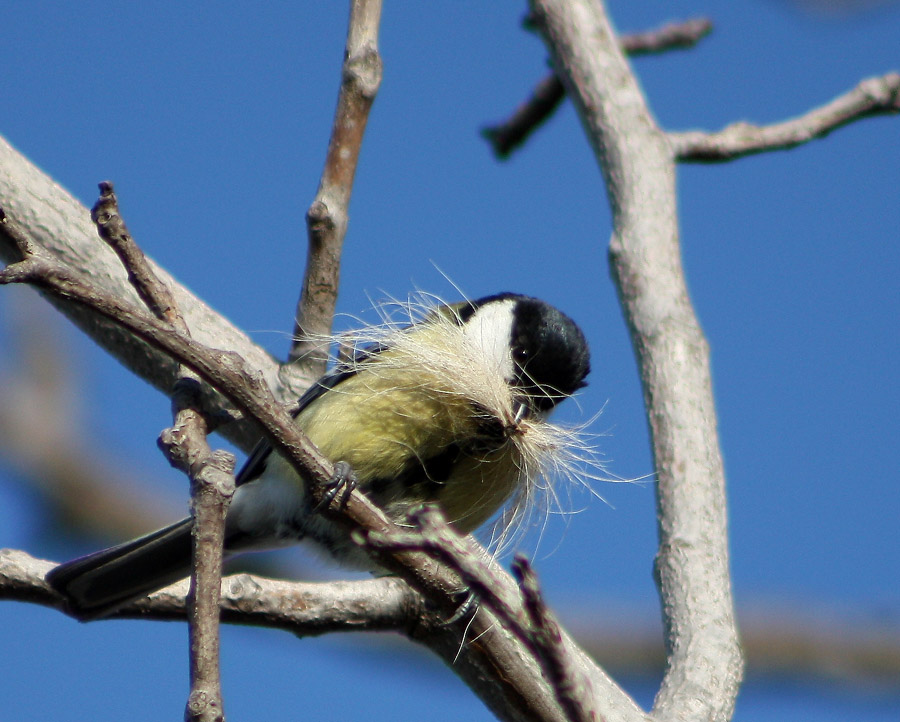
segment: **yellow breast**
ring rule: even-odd
[[[426,376],[398,383],[398,373],[378,375],[376,363],[375,370],[351,376],[317,399],[298,416],[298,422],[311,439],[330,460],[348,462],[357,474],[361,487],[397,521],[401,521],[410,507],[422,502],[437,502],[461,531],[468,532],[483,524],[514,491],[519,481],[521,464],[515,445],[494,436],[489,442],[484,440],[484,420],[470,401],[454,393],[436,392]],[[456,447],[460,450],[447,479],[431,479],[408,472]]]

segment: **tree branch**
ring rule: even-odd
[[[142,302],[155,317],[176,327],[183,333],[190,333],[173,295],[152,270],[145,256],[133,239],[120,213],[112,182],[106,181],[99,183],[100,195],[91,212],[91,219],[95,223],[99,235],[117,255],[126,273],[130,284],[134,288]]]
[[[220,670],[219,602],[222,573],[225,521],[228,507],[235,489],[234,456],[222,450],[212,451],[206,442],[205,426],[201,421],[185,420],[200,416],[186,408],[178,412],[175,428],[168,430],[185,442],[184,446],[175,444],[167,450],[184,463],[191,482],[192,516],[192,566],[187,604],[189,635],[190,691],[185,713],[185,721],[214,722],[225,719]],[[180,453],[172,451],[174,446],[180,449]]]
[[[864,80],[854,89],[836,98],[829,103],[788,121],[766,126],[758,126],[743,122],[731,124],[719,132],[688,131],[668,133],[675,158],[682,162],[698,162],[709,163],[730,161],[744,156],[767,151],[787,149],[827,135],[838,128],[863,118],[900,112],[900,73],[894,72]]]
[[[333,470],[331,465],[302,434],[259,377],[248,370],[243,360],[236,353],[211,350],[169,325],[147,315],[140,307],[112,296],[102,289],[93,287],[83,276],[59,265],[50,255],[33,243],[15,221],[4,213],[0,219],[0,229],[6,236],[15,240],[24,259],[0,271],[0,283],[26,283],[91,311],[188,367],[217,389],[244,413],[253,416],[269,430],[274,448],[296,465],[298,471],[313,483],[313,495],[317,499],[323,495],[323,489],[315,488],[331,478]]]
[[[507,120],[502,123],[484,128],[480,133],[489,141],[496,156],[505,159],[528,139],[557,109],[565,96],[564,86],[556,73],[551,73],[538,83],[530,98],[521,104]],[[657,29],[640,33],[624,35],[618,39],[625,54],[635,56],[693,47],[712,30],[712,24],[707,18],[697,18],[685,21],[669,23]]]
[[[447,524],[439,508],[426,506],[409,515],[416,532],[388,536],[370,533],[366,535],[367,544],[383,551],[424,551],[447,564],[460,576],[470,597],[454,615],[453,619],[468,617],[469,604],[474,598],[479,604],[473,624],[487,608],[511,635],[515,636],[530,652],[549,682],[561,711],[569,721],[597,718],[596,698],[611,700],[605,720],[636,720],[645,718],[640,710],[605,673],[586,657],[559,625],[552,613],[543,603],[535,574],[524,558],[516,559],[517,587],[507,583],[509,575],[480,548],[471,536],[460,534]]]
[[[219,596],[223,559],[225,518],[235,486],[234,473],[235,459],[232,454],[222,451],[213,452],[207,442],[207,435],[213,427],[212,419],[203,411],[199,379],[182,364],[172,397],[173,427],[162,432],[158,443],[172,465],[186,473],[191,481],[192,533],[192,558],[189,593],[187,599],[189,640],[190,690],[185,715],[187,722],[219,722],[224,719],[224,707],[221,685],[219,657]],[[91,213],[100,235],[118,255],[130,282],[149,311],[182,335],[191,335],[173,295],[152,271],[144,255],[131,236],[121,216],[112,184],[103,181],[100,185],[101,194]]]
[[[471,621],[448,624],[445,615],[426,604],[421,596],[398,577],[322,583],[286,582],[242,574],[224,578],[221,592],[222,622],[279,629],[301,636],[353,631],[398,631],[413,641],[427,646],[473,689],[501,719],[528,722],[543,720],[566,722],[550,687],[542,680],[541,670],[531,656],[491,614],[481,609]],[[34,558],[19,550],[0,549],[0,599],[40,604],[68,614],[64,600],[44,580],[53,563]],[[184,621],[187,582],[182,581],[119,609],[108,618],[171,621]],[[573,665],[583,670],[593,664],[564,631],[560,642]],[[606,720],[646,719],[638,712],[636,716],[611,716]]]
[[[223,577],[221,600],[222,622],[284,630],[301,637],[352,631],[397,631],[421,643],[421,626],[430,616],[423,599],[398,577],[389,576],[363,580],[311,583],[271,579],[244,573]],[[900,676],[900,647],[892,624],[870,624],[851,619],[836,621],[831,611],[819,616],[806,608],[774,614],[769,608],[750,613],[751,621],[742,623],[742,641],[748,657],[748,676],[770,678],[773,674],[819,683],[871,689],[873,685],[895,690]],[[634,677],[656,678],[664,667],[659,641],[652,629],[632,626],[627,618],[606,618],[598,629],[594,607],[568,613],[576,618],[578,644],[619,673]],[[40,560],[21,550],[0,549],[0,600],[39,604],[67,614],[63,601],[43,580],[56,563]],[[182,581],[115,612],[109,618],[154,621],[184,621],[188,582]],[[447,665],[466,662],[447,655]]]
[[[223,577],[221,589],[222,620],[228,623],[282,629],[299,636],[312,636],[333,632],[362,631],[402,631],[415,628],[425,613],[423,599],[398,577],[383,577],[365,580],[310,583],[275,580],[244,574]],[[44,580],[56,563],[38,559],[18,550],[0,549],[0,599],[36,603],[69,614],[64,601]],[[189,582],[184,580],[125,606],[110,615],[108,619],[134,619],[164,621],[186,621],[186,598]]]
[[[189,640],[190,690],[185,713],[186,722],[218,722],[224,719],[224,707],[220,671],[219,601],[224,551],[226,514],[235,490],[235,456],[222,450],[213,451],[206,440],[210,426],[201,408],[199,385],[194,374],[186,370],[173,395],[174,426],[162,431],[158,443],[172,465],[186,473],[191,481],[192,548],[190,586],[186,601]]]
[[[299,361],[311,375],[317,376],[324,372],[329,350],[322,341],[331,331],[337,297],[342,247],[348,224],[348,211],[353,182],[368,116],[382,78],[382,63],[377,44],[382,0],[352,0],[341,85],[324,168],[317,193],[307,213],[308,251],[305,275],[295,317],[294,339],[288,360]]]
[[[0,137],[0,206],[32,243],[48,256],[64,261],[67,268],[89,276],[94,286],[103,289],[115,298],[137,302],[137,296],[115,254],[99,240],[88,209]],[[155,273],[174,294],[194,338],[208,347],[231,349],[246,360],[250,367],[257,370],[282,401],[296,398],[296,390],[308,386],[314,379],[301,373],[296,365],[287,364],[282,367],[272,356],[240,330],[183,287],[164,270],[149,260]],[[167,354],[147,345],[120,327],[65,299],[44,294],[48,300],[100,346],[138,376],[168,395],[178,378],[178,364]],[[260,429],[251,421],[243,420],[221,396],[205,387],[204,409],[231,414],[233,422],[221,427],[219,432],[246,452],[259,439]],[[0,223],[0,259],[8,263],[20,260],[15,241],[7,232],[8,226]]]
[[[530,620],[532,645],[546,675],[550,679],[560,704],[571,722],[587,722],[597,719],[599,715],[595,707],[595,697],[588,681],[570,661],[562,641],[562,632],[557,620],[545,603],[534,571],[526,557],[518,555],[513,564],[513,569],[523,594],[525,608]]]
[[[554,66],[576,106],[604,176],[613,212],[614,230],[609,244],[612,269],[639,362],[658,478],[657,495],[660,540],[656,566],[666,631],[667,670],[652,713],[659,719],[730,719],[742,672],[742,659],[736,631],[728,565],[727,522],[723,468],[718,445],[707,345],[688,297],[678,241],[674,163],[667,137],[655,124],[640,89],[619,47],[600,0],[532,0],[532,8],[553,58]]]

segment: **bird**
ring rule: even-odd
[[[301,396],[294,412],[296,423],[327,458],[353,470],[356,487],[397,523],[406,524],[410,510],[425,503],[436,504],[454,528],[465,534],[477,529],[513,498],[527,498],[540,475],[564,452],[570,436],[547,418],[557,405],[583,387],[590,368],[590,353],[584,333],[572,319],[548,303],[528,295],[506,292],[456,303],[431,305],[405,325],[393,323],[365,327],[353,335],[353,348]],[[236,476],[236,490],[225,521],[225,555],[310,541],[341,565],[379,572],[344,526],[319,514],[302,478],[264,439],[257,444]],[[97,619],[189,575],[191,560],[191,517],[149,534],[59,565],[46,574],[48,584],[65,598],[69,612],[82,620]]]

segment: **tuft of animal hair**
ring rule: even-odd
[[[421,293],[405,302],[393,299],[375,306],[382,323],[339,334],[330,340],[340,348],[338,365],[343,368],[368,367],[368,373],[390,372],[392,378],[414,378],[418,384],[432,391],[464,400],[499,420],[505,428],[514,429],[517,405],[511,387],[467,336],[457,312],[465,304],[447,305],[435,296]],[[517,431],[509,434],[506,443],[513,445],[519,471],[517,482],[499,512],[494,514],[488,546],[496,556],[505,553],[529,527],[532,518],[543,512],[545,523],[552,510],[569,512],[554,481],[563,480],[568,490],[581,486],[597,497],[587,480],[614,481],[605,471],[591,436],[584,430],[594,419],[581,426],[568,426],[554,423],[537,415],[520,420]],[[377,354],[377,363],[371,349],[390,349]],[[426,326],[433,328],[433,333],[425,332]],[[406,370],[414,370],[415,374],[402,374]],[[417,333],[408,333],[415,324]]]

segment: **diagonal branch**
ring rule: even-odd
[[[93,285],[120,299],[139,300],[114,252],[99,240],[88,209],[0,137],[0,205],[7,216],[14,218],[20,231],[46,255],[63,261],[68,268],[90,276]],[[266,351],[240,330],[181,285],[167,272],[151,262],[153,270],[174,293],[193,337],[207,346],[234,350],[262,375],[281,400],[298,395],[286,387],[289,374],[292,389],[308,386],[312,378],[302,375],[295,365],[282,366]],[[81,306],[45,293],[45,298],[94,341],[135,374],[168,396],[179,375],[178,364],[167,354],[149,347],[132,335]],[[232,415],[232,422],[220,427],[220,433],[247,452],[259,438],[259,429],[251,421],[244,419],[217,393],[204,400],[204,408]],[[0,261],[13,262],[21,258],[16,240],[8,234],[8,224],[0,224]]]
[[[308,247],[306,270],[295,317],[294,340],[288,361],[300,361],[310,373],[317,376],[324,372],[328,349],[323,347],[322,341],[331,331],[338,290],[341,252],[347,228],[350,197],[368,115],[381,82],[382,64],[377,45],[382,1],[378,0],[352,0],[340,91],[324,168],[317,193],[307,213]]]
[[[618,696],[622,692],[603,671],[591,663],[587,665],[584,655],[564,632],[550,610],[544,605],[535,574],[524,557],[517,557],[514,566],[518,587],[505,583],[509,576],[496,562],[484,558],[484,553],[471,536],[460,534],[448,525],[439,509],[428,505],[410,513],[410,522],[415,528],[414,533],[390,535],[366,534],[368,544],[383,551],[416,550],[426,551],[452,568],[462,579],[469,596],[453,616],[466,618],[473,600],[478,604],[473,623],[487,610],[530,651],[550,685],[560,708],[569,722],[597,718],[595,693]],[[616,711],[621,717],[606,717],[621,720],[642,719],[643,715],[633,701],[628,698]]]
[[[836,98],[829,103],[788,121],[766,126],[759,126],[743,122],[731,124],[719,132],[690,131],[686,132],[669,132],[669,137],[675,157],[678,161],[709,163],[730,161],[744,156],[767,151],[788,149],[826,135],[843,126],[863,118],[900,112],[900,73],[894,72],[864,80],[854,89]]]
[[[525,608],[530,620],[532,646],[546,675],[551,681],[560,703],[571,722],[587,722],[598,718],[593,691],[566,653],[561,629],[556,619],[544,601],[535,572],[525,556],[518,554],[512,566],[523,595]]]
[[[496,156],[500,158],[507,158],[516,149],[527,141],[528,137],[556,111],[565,96],[564,86],[556,73],[551,73],[538,83],[530,97],[520,105],[506,121],[483,129],[482,134],[490,143]],[[650,54],[693,47],[712,30],[712,24],[707,18],[698,18],[680,22],[672,22],[654,30],[621,36],[620,43],[623,51],[632,56]]]

